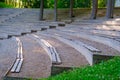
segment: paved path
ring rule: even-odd
[[[18,77],[25,77],[40,78],[47,77],[51,75],[51,68],[52,66],[63,67],[76,67],[89,65],[93,65],[96,63],[109,59],[113,56],[120,56],[120,29],[119,25],[120,20],[119,18],[108,20],[76,20],[73,22],[68,24],[64,22],[43,21],[39,21],[39,10],[37,9],[0,9],[0,62],[0,78],[5,77],[3,76]],[[20,62],[19,61],[17,65],[20,69],[19,73],[14,72],[11,72],[12,65],[15,65],[15,60],[19,59],[18,58],[18,54],[23,56],[22,61],[23,59],[23,62],[21,66],[19,66]],[[53,60],[57,59],[58,58],[62,61],[58,64],[53,64],[58,62],[53,62]]]

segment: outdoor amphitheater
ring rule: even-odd
[[[24,80],[19,78],[32,78],[36,79],[41,78],[46,78],[54,74],[54,69],[65,69],[67,70],[78,67],[92,66],[96,64],[99,64],[100,62],[109,60],[116,56],[120,56],[120,8],[114,8],[114,13],[113,10],[112,1],[115,1],[113,0],[109,0],[108,8],[100,9],[99,8],[96,14],[96,8],[94,8],[96,5],[93,6],[93,9],[73,9],[71,4],[70,10],[68,9],[65,10],[59,9],[58,10],[55,3],[55,8],[50,10],[48,9],[43,10],[42,1],[41,4],[41,8],[39,9],[19,8],[0,8],[0,79],[9,80]]]

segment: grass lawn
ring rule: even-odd
[[[120,80],[120,57],[115,57],[115,58],[105,62],[101,62],[100,64],[97,64],[93,66],[88,66],[81,68],[76,68],[70,71],[64,72],[58,75],[43,79],[39,79],[42,80]]]

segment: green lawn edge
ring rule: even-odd
[[[74,68],[73,70],[66,72],[64,72],[58,75],[47,78],[39,79],[40,80],[120,80],[120,57],[116,57],[112,59],[105,62],[101,62],[100,64],[97,64],[93,66],[88,66],[81,68]]]

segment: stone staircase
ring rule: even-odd
[[[69,68],[86,66],[87,65],[91,65],[91,66],[104,60],[107,60],[115,56],[120,56],[120,33],[119,22],[120,22],[119,18],[110,20],[85,20],[75,21],[69,24],[64,22],[41,21],[36,20],[38,19],[39,10],[21,9],[0,9],[1,13],[0,14],[1,19],[2,17],[2,20],[0,20],[0,76],[1,78],[6,77],[12,77],[31,78],[29,77],[36,78],[42,78],[50,76],[52,71],[51,68],[55,66],[56,67],[67,67]],[[10,15],[14,15],[14,17],[12,16]]]

